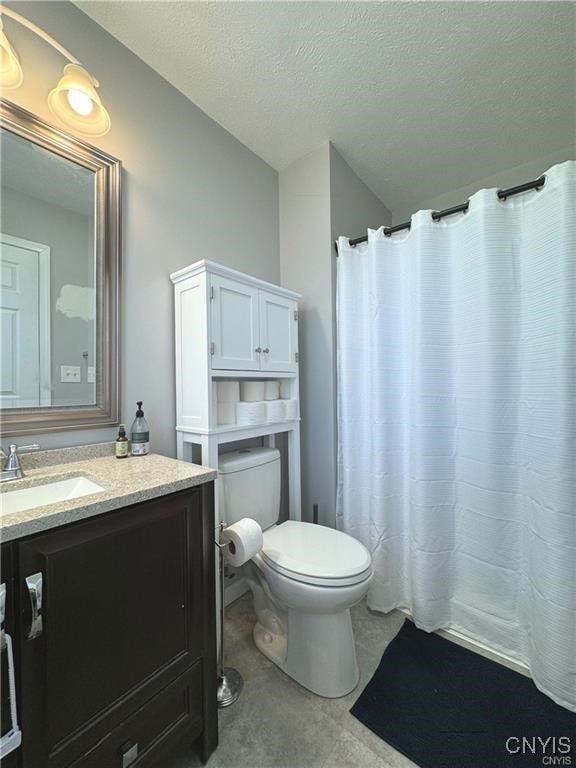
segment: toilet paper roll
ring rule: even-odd
[[[280,391],[279,382],[277,381],[265,381],[265,393],[264,400],[269,401],[278,400],[280,396],[279,389]]]
[[[236,567],[243,565],[262,549],[263,543],[262,529],[256,521],[250,518],[243,518],[222,530],[222,543],[226,544],[225,555],[225,561],[230,565]]]
[[[259,402],[265,400],[265,382],[261,381],[242,381],[240,385],[240,400],[246,402]]]
[[[285,403],[288,401],[280,400],[275,400],[265,402],[266,408],[266,423],[274,423],[285,420]]]
[[[280,397],[285,400],[289,400],[291,397],[291,380],[282,380],[280,383]]]
[[[236,423],[239,425],[258,425],[266,423],[266,406],[265,402],[242,402],[236,403]]]
[[[285,419],[291,421],[298,419],[298,401],[293,399],[291,400],[284,400],[285,410]]]
[[[239,383],[236,379],[232,381],[220,381],[216,383],[217,401],[221,403],[234,403],[239,401],[240,397],[240,390]]]
[[[232,425],[236,423],[236,403],[232,402],[217,402],[217,425]]]

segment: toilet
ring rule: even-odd
[[[346,695],[357,686],[359,675],[350,612],[350,608],[366,595],[373,573],[371,555],[361,543],[345,533],[323,526],[291,520],[279,524],[281,467],[279,450],[270,448],[247,448],[220,455],[219,461],[221,517],[229,525],[245,517],[255,519],[263,529],[263,547],[242,570],[252,592],[257,620],[253,633],[255,644],[262,653],[302,686],[323,697],[334,698]]]

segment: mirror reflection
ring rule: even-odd
[[[96,266],[95,243],[95,176],[94,172],[3,128],[0,135],[1,167],[0,254],[0,409],[42,407],[87,406],[96,404]]]

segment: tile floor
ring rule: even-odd
[[[219,746],[208,762],[207,768],[409,768],[415,765],[367,729],[348,712],[373,674],[387,645],[400,629],[405,617],[397,611],[387,615],[370,612],[362,602],[352,612],[361,678],[356,690],[342,699],[323,699],[312,694],[286,676],[257,650],[252,639],[252,629],[255,622],[250,596],[246,595],[227,608],[226,631],[226,663],[238,669],[244,679],[244,689],[240,698],[234,705],[219,712]],[[202,764],[187,750],[165,762],[163,768],[197,768]]]

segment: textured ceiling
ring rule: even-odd
[[[575,131],[576,64],[575,60],[576,4],[566,2],[145,2],[80,0],[76,4],[274,168],[281,169],[329,139],[372,190],[391,208],[405,207],[574,144]]]

